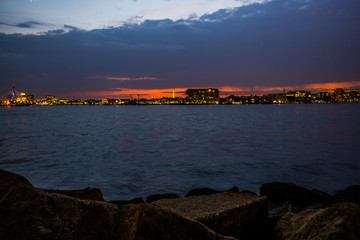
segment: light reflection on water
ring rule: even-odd
[[[343,188],[349,185],[360,184],[360,123],[360,104],[334,104],[330,105],[301,105],[181,106],[69,106],[0,108],[0,168],[16,172],[28,178],[37,187],[43,188],[66,189],[97,187],[102,190],[106,199],[127,199],[135,197],[145,197],[149,194],[171,192],[182,194],[195,187],[209,187],[221,190],[237,185],[241,189],[246,189],[258,192],[261,183],[275,181],[290,181],[309,188],[316,188],[330,192]]]

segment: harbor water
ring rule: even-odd
[[[28,178],[35,187],[51,189],[76,189],[88,187],[96,187],[101,189],[106,200],[121,200],[142,197],[158,193],[176,193],[183,196],[191,188],[206,187],[223,190],[236,186],[241,190],[249,190],[258,193],[262,183],[276,181],[287,181],[309,188],[314,188],[331,193],[351,185],[360,184],[360,104],[289,104],[287,105],[193,105],[127,106],[37,106],[0,108],[0,168],[15,172]]]

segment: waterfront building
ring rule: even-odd
[[[3,101],[1,101],[1,105],[10,106],[21,106],[30,105],[34,104],[34,99],[33,95],[24,93],[20,93],[15,90],[15,85],[13,85],[11,93],[7,95],[7,98]]]
[[[316,94],[316,102],[319,103],[329,103],[331,102],[332,94],[332,93],[326,91],[324,92],[320,92]]]
[[[261,99],[261,103],[268,104],[283,104],[288,102],[285,93],[278,93],[276,94],[269,94],[263,95]]]
[[[23,104],[27,104],[28,101],[27,100],[26,94],[24,93],[20,93],[16,100],[15,101],[16,103]]]
[[[312,97],[311,92],[302,90],[298,91],[291,91],[286,94],[286,100],[290,103],[309,103],[312,101]]]
[[[341,88],[338,88],[337,90],[336,88],[332,96],[332,102],[341,103],[350,103],[359,102],[360,96],[360,90],[358,89],[345,90]]]
[[[185,102],[189,104],[217,104],[219,101],[219,91],[218,89],[210,88],[208,89],[187,89],[185,93]]]
[[[120,99],[108,98],[108,100],[107,100],[109,105],[118,105],[122,102],[121,101]]]
[[[53,95],[46,95],[44,98],[37,101],[39,105],[57,105],[59,104],[59,100]]]

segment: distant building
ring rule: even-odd
[[[45,99],[54,99],[55,97],[56,96],[52,95],[49,94],[45,96]]]
[[[16,100],[16,102],[22,104],[26,104],[28,101],[25,93],[20,93]]]
[[[197,104],[215,104],[219,102],[219,90],[217,89],[210,88],[208,89],[187,89],[185,93],[185,101],[186,103]]]
[[[290,103],[310,103],[312,99],[312,97],[311,92],[302,90],[298,91],[291,91],[286,94],[286,100]]]
[[[27,101],[29,101],[32,105],[34,102],[34,95],[30,94],[28,94],[26,95]]]

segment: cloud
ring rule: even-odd
[[[28,21],[26,22],[19,23],[13,26],[15,26],[21,28],[35,28],[35,27],[40,25],[41,26],[46,26],[51,24],[49,24],[33,21]]]
[[[80,30],[76,27],[70,25],[66,25],[65,23],[64,28],[67,29],[75,31],[76,31]]]
[[[117,88],[109,91],[95,91],[75,92],[71,92],[63,94],[63,95],[70,96],[80,96],[84,98],[95,97],[110,98],[114,97],[115,98],[130,98],[130,94],[134,98],[139,95],[142,98],[153,98],[172,97],[173,89],[137,89],[121,88]],[[175,97],[184,96],[184,92],[186,91],[186,88],[176,88],[175,91]]]
[[[38,26],[51,26],[51,24],[44,23],[35,21],[25,21],[27,22],[23,22],[16,24],[11,24],[4,22],[0,22],[0,25],[4,25],[12,27],[25,28],[34,28]]]
[[[271,0],[229,0],[225,1],[221,0],[198,0],[196,1],[175,1],[169,4],[163,4],[145,9],[137,14],[142,16],[146,20],[155,20],[167,18],[174,21],[181,20],[185,20],[188,16],[187,20],[192,19],[198,19],[197,16],[205,15],[208,17],[201,19],[208,21],[215,21],[215,19],[210,19],[213,13],[220,11],[226,12],[230,12],[234,9],[259,3],[265,3]],[[227,14],[223,15],[224,19],[229,15]]]
[[[0,25],[10,26],[14,26],[12,25],[4,22],[0,22]]]
[[[200,21],[211,22],[218,22],[228,18],[231,17],[231,16],[236,9],[222,9],[220,10],[210,14],[206,14],[202,15],[199,19]]]
[[[259,10],[245,14],[240,17],[245,18],[251,17],[257,14],[261,14],[265,12],[264,11]]]
[[[41,9],[37,7],[29,7],[22,9],[19,3],[9,4],[3,9],[5,14],[0,18],[6,22],[10,21],[9,19],[16,21],[23,18],[22,22],[17,24],[17,28],[11,29],[5,29],[4,32],[10,33],[33,34],[39,34],[34,23],[41,21],[49,22],[53,25],[62,28],[64,24],[74,26],[79,29],[90,30],[107,28],[112,26],[119,27],[129,22],[133,22],[140,23],[146,20],[159,20],[168,18],[174,21],[187,19],[188,16],[202,15],[215,12],[221,9],[229,9],[261,2],[265,2],[268,0],[245,0],[241,1],[231,0],[201,0],[193,1],[189,0],[179,1],[163,1],[159,0],[149,3],[146,1],[125,1],[111,1],[101,5],[97,2],[93,1],[88,3],[85,7],[77,1],[67,4],[59,4],[54,7],[54,4],[42,4]],[[45,28],[40,31],[56,30],[51,25]]]
[[[62,34],[71,31],[79,31],[81,30],[73,26],[68,25],[64,25],[60,27],[49,23],[34,21],[25,21],[27,22],[23,22],[15,24],[11,24],[4,22],[0,22],[0,25],[7,26],[7,29],[10,29],[10,32],[18,32],[18,29],[22,29],[21,31],[21,35],[33,34],[36,35],[44,35],[48,34],[49,35]]]
[[[112,77],[106,76],[104,77],[93,77],[96,78],[104,78],[108,80],[112,80],[125,81],[144,81],[148,80],[152,81],[161,80],[161,79],[154,77],[138,77],[134,78],[128,77]]]
[[[353,82],[336,82],[314,83],[310,83],[295,85],[270,86],[262,86],[244,87],[224,86],[218,87],[222,95],[226,94],[227,95],[231,95],[231,94],[235,95],[258,94],[265,94],[280,93],[284,91],[288,92],[289,91],[304,90],[313,92],[332,91],[338,88],[349,89],[360,89],[360,81],[355,81]]]
[[[316,91],[330,91],[338,88],[349,89],[355,89],[355,88],[359,89],[360,87],[360,81],[356,81],[352,82],[339,82],[321,83],[311,83],[303,85],[297,86],[297,90],[298,89],[302,87],[303,88],[307,90]],[[296,87],[295,88],[292,89],[295,89]]]
[[[64,30],[60,29],[56,30],[50,30],[46,32],[44,32],[44,34],[51,35],[57,35],[66,33]]]

